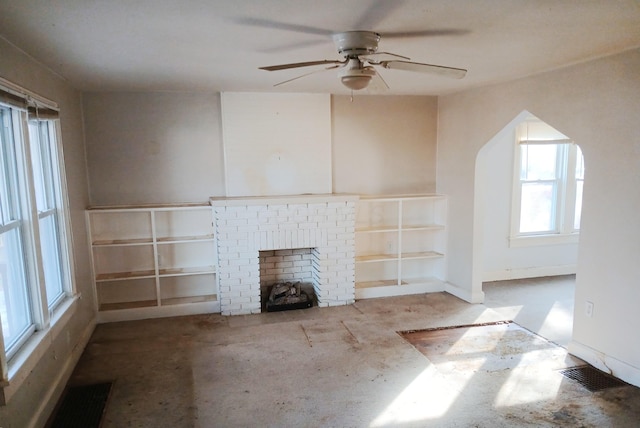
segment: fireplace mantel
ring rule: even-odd
[[[212,206],[230,206],[263,205],[288,204],[313,203],[344,202],[355,202],[359,199],[359,195],[353,194],[345,194],[334,193],[330,194],[305,194],[293,195],[271,196],[258,196],[236,197],[213,197],[209,199]]]

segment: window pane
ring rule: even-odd
[[[16,141],[12,124],[12,114],[9,108],[0,108],[2,127],[0,133],[0,197],[2,208],[2,215],[0,223],[3,227],[3,232],[0,236],[0,316],[2,320],[2,330],[7,354],[17,347],[19,341],[29,332],[32,325],[32,317],[22,241],[22,223],[19,200],[19,191],[16,158]],[[16,138],[20,137],[19,133]]]
[[[48,307],[52,307],[63,293],[63,288],[61,270],[61,260],[57,234],[56,216],[52,214],[41,219],[39,223],[40,229],[41,248],[43,260],[43,268],[45,277],[45,281]]]
[[[42,161],[40,156],[38,132],[38,127],[36,122],[31,121],[29,124],[29,135],[32,142],[31,145],[31,156],[33,175],[33,180],[36,198],[36,203],[38,211],[41,211],[47,208],[45,188],[44,182]]]
[[[53,162],[51,154],[52,151],[49,130],[50,123],[45,121],[32,121],[28,123],[31,143],[31,155],[33,170],[35,191],[38,211],[44,211],[55,207],[54,178]]]
[[[40,244],[43,258],[42,265],[44,273],[48,307],[52,308],[63,293],[62,258],[61,260],[57,204],[55,193],[54,164],[52,155],[55,149],[54,144],[50,137],[50,128],[54,123],[47,121],[30,121],[29,126],[32,166],[35,192],[40,219]]]
[[[576,146],[577,155],[576,164],[575,178],[578,179],[584,179],[584,158],[582,154],[582,152],[579,146]]]
[[[0,108],[0,118],[1,122],[0,135],[0,174],[1,180],[0,198],[1,214],[0,223],[5,224],[11,221],[19,218],[18,211],[17,177],[11,111],[7,108]]]
[[[581,217],[582,203],[583,187],[584,181],[576,181],[576,198],[575,203],[574,226],[574,230],[580,230]]]
[[[6,350],[9,351],[22,337],[29,329],[32,323],[31,314],[29,307],[23,258],[19,229],[15,228],[0,235],[0,315],[2,319],[2,329]]]
[[[545,144],[541,145],[531,144],[526,144],[521,146],[521,179],[525,181],[546,180],[552,180],[556,178],[556,169],[557,145],[553,144]]]
[[[555,229],[554,216],[555,183],[522,183],[521,199],[520,232],[524,233],[552,231]]]

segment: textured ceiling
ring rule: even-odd
[[[408,56],[414,61],[469,69],[467,76],[459,80],[398,70],[381,70],[390,89],[383,93],[437,95],[526,76],[626,50],[640,47],[640,3],[636,0],[417,0],[312,0],[194,0],[190,1],[144,0],[89,1],[85,0],[0,0],[0,35],[65,78],[77,88],[89,91],[264,91],[350,93],[339,83],[336,70],[322,71],[275,88],[274,84],[314,70],[310,68],[272,72],[258,70],[260,66],[325,59],[341,59],[335,50],[330,34],[350,30],[372,30],[382,34],[379,50]]]

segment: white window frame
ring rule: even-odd
[[[28,312],[30,323],[17,339],[10,349],[5,350],[4,338],[0,337],[3,342],[2,351],[6,353],[4,357],[8,360],[21,348],[35,331],[39,320],[36,319],[36,308],[33,304],[37,299],[32,295],[38,291],[33,288],[36,272],[27,258],[33,249],[31,245],[33,241],[28,212],[29,208],[28,202],[25,198],[28,186],[25,180],[27,173],[25,169],[25,161],[22,142],[24,130],[24,124],[21,120],[21,112],[8,108],[8,114],[13,133],[11,137],[15,151],[11,150],[15,164],[11,175],[15,180],[15,200],[11,204],[18,218],[5,225],[3,232],[16,231],[18,235],[18,239],[22,252],[22,263],[23,270],[21,274],[26,284]]]
[[[51,192],[48,196],[52,198],[53,207],[47,207],[44,211],[39,210],[36,203],[37,218],[39,222],[48,217],[53,219],[55,225],[57,242],[55,243],[58,252],[62,293],[49,303],[46,293],[45,297],[49,310],[53,311],[64,299],[72,295],[69,285],[71,281],[71,276],[68,268],[70,260],[68,256],[70,252],[69,241],[65,237],[69,236],[65,219],[69,218],[68,211],[65,207],[66,194],[64,190],[67,185],[63,185],[64,165],[60,160],[61,147],[59,143],[61,139],[57,121],[43,120],[36,118],[30,118],[29,122],[34,122],[38,133],[40,133],[41,122],[48,122],[46,127],[49,159],[51,168]],[[33,153],[34,145],[41,145],[40,134],[36,141],[28,140]],[[32,176],[35,180],[34,173]]]
[[[57,104],[0,78],[0,91],[5,94],[7,102],[0,98],[0,105],[11,108],[11,114],[14,121],[14,133],[21,133],[22,142],[17,145],[18,169],[22,207],[23,225],[24,254],[27,270],[33,326],[33,330],[30,336],[26,337],[17,349],[8,354],[5,350],[3,337],[0,333],[0,405],[5,404],[16,392],[48,350],[53,342],[64,330],[76,309],[79,296],[75,285],[70,216],[60,126],[57,116]],[[32,168],[28,121],[34,111],[36,119],[49,120],[53,121],[53,128],[49,126],[52,157],[52,166],[58,170],[54,173],[55,187],[55,195],[58,212],[58,233],[61,261],[60,266],[62,271],[63,295],[52,305],[48,305],[42,260],[39,224],[39,215],[35,198],[34,179]],[[56,117],[47,117],[39,118],[37,114],[39,108],[46,112],[54,112]],[[19,105],[20,99],[24,100],[24,106]]]
[[[579,243],[580,230],[574,228],[576,191],[577,181],[575,174],[578,147],[572,140],[566,139],[540,140],[530,140],[524,139],[516,142],[516,147],[514,151],[514,156],[511,228],[509,243],[510,247],[520,247],[529,246]],[[523,147],[536,144],[553,144],[558,146],[556,161],[556,182],[553,219],[554,229],[550,231],[534,232],[520,232],[522,186],[521,173],[521,160]]]

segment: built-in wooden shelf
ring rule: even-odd
[[[215,270],[215,247],[211,205],[206,204],[193,204],[144,206],[92,207],[86,211],[87,224],[91,245],[93,274],[99,322],[219,311]]]
[[[444,288],[447,198],[443,195],[423,194],[421,195],[390,195],[361,197],[357,205],[356,224],[356,298],[366,298],[440,291]]]

